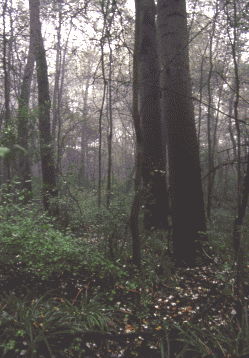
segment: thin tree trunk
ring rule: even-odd
[[[5,19],[7,8],[7,4],[8,0],[4,0],[6,1],[3,4],[3,52],[3,57],[2,59],[3,63],[4,79],[4,83],[5,103],[5,126],[7,127],[8,122],[10,119],[10,75],[9,71],[10,69],[9,58],[7,49],[8,41],[12,41],[7,39],[6,28],[6,23]]]
[[[51,139],[50,126],[50,105],[49,88],[47,68],[46,58],[41,31],[41,25],[39,17],[39,0],[29,0],[30,8],[30,23],[31,35],[34,46],[36,60],[38,91],[39,115],[40,146],[41,156],[42,177],[43,185],[42,191],[44,208],[48,212],[49,210],[50,215],[59,216],[59,211],[56,202],[52,207],[49,200],[52,198],[56,198],[58,194],[56,186],[56,177],[53,154],[53,147]]]
[[[59,10],[59,22],[57,30],[57,39],[56,60],[56,64],[54,84],[53,103],[52,112],[53,116],[52,121],[52,140],[55,141],[55,131],[58,120],[59,99],[59,83],[60,77],[61,57],[61,26],[62,20],[61,9],[61,5],[59,2],[58,6],[60,7]]]
[[[207,204],[207,219],[210,220],[211,207],[212,203],[212,177],[213,175],[212,170],[214,167],[214,158],[212,150],[211,129],[211,121],[213,121],[213,116],[212,101],[211,80],[213,72],[212,48],[213,38],[215,30],[215,22],[214,22],[211,36],[210,40],[209,53],[209,59],[210,65],[208,77],[208,99],[209,101],[207,117],[207,126],[208,148],[208,169],[209,173],[208,178]]]
[[[141,119],[142,139],[143,143],[142,162],[142,175],[144,187],[147,191],[146,196],[144,220],[144,225],[147,230],[154,229],[168,229],[168,201],[166,179],[166,142],[163,136],[163,124],[161,120],[160,95],[159,61],[157,52],[156,37],[155,12],[155,7],[154,0],[141,0],[140,17],[139,60],[139,80],[140,86],[139,91],[140,97]]]
[[[133,249],[133,262],[137,267],[140,273],[141,268],[140,247],[140,242],[138,224],[139,214],[141,202],[141,185],[142,163],[142,135],[140,125],[140,121],[138,109],[138,93],[139,89],[138,72],[139,46],[139,20],[140,0],[135,0],[135,44],[133,58],[133,117],[136,136],[137,144],[135,168],[135,194],[132,207],[130,218],[130,227],[132,235]]]
[[[241,328],[242,326],[243,316],[245,304],[244,282],[245,266],[244,250],[245,250],[243,237],[243,233],[240,232],[240,227],[242,224],[244,216],[248,198],[249,184],[249,158],[248,156],[247,171],[247,175],[245,178],[243,192],[243,198],[242,195],[241,156],[241,137],[240,126],[238,118],[238,111],[240,83],[239,80],[238,65],[236,53],[237,37],[237,15],[236,4],[235,0],[233,1],[234,17],[234,35],[233,42],[231,45],[232,49],[232,53],[234,64],[235,86],[236,86],[234,108],[234,116],[237,133],[238,152],[237,163],[237,173],[238,177],[237,186],[237,209],[236,211],[238,214],[234,222],[233,234],[234,244],[237,266],[235,289],[236,301],[236,307],[237,317],[239,321]]]
[[[109,60],[110,58],[109,71],[109,108],[110,120],[109,124],[110,124],[109,128],[108,141],[108,170],[107,177],[108,175],[107,188],[107,207],[108,209],[110,205],[111,195],[111,178],[112,158],[112,103],[112,99],[111,95],[112,95],[111,91],[112,79],[112,50],[109,41],[109,49],[110,53]]]
[[[26,153],[20,150],[19,159],[19,172],[18,174],[21,181],[21,185],[20,189],[27,189],[27,194],[25,196],[24,204],[25,204],[32,199],[32,192],[31,173],[28,152],[28,125],[28,116],[30,93],[31,84],[34,68],[35,58],[34,51],[34,47],[32,42],[32,38],[30,35],[30,42],[27,62],[25,67],[23,79],[19,101],[18,122],[18,143],[21,147],[25,149]]]
[[[104,81],[104,90],[103,94],[102,103],[100,111],[99,122],[99,172],[98,191],[98,208],[100,208],[101,200],[101,158],[102,160],[101,155],[102,137],[102,116],[105,98],[106,90],[106,82],[104,70],[104,66],[103,45],[102,48],[102,70]]]
[[[9,71],[10,67],[8,61],[9,57],[7,53],[7,47],[8,41],[6,31],[6,23],[5,19],[7,10],[7,0],[3,3],[3,15],[2,13],[3,21],[3,55],[2,59],[3,63],[4,81],[4,88],[5,110],[5,124],[4,122],[5,129],[7,129],[9,124],[10,118],[10,75]],[[10,183],[10,163],[9,156],[7,153],[3,159],[3,183]]]
[[[83,122],[81,128],[81,161],[79,175],[79,184],[81,185],[85,185],[86,171],[85,172],[86,166],[86,157],[87,137],[87,132],[86,134],[87,126],[88,105],[88,94],[90,82],[90,78],[89,75],[91,67],[91,61],[89,57],[88,67],[87,70],[88,76],[86,81],[84,95],[83,94],[84,99],[83,104]]]

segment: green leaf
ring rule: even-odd
[[[225,281],[225,279],[223,275],[219,273],[215,275],[216,278],[221,280],[224,281]]]
[[[230,285],[226,285],[224,289],[223,290],[223,294],[229,296],[233,294],[233,292],[229,286]]]
[[[4,147],[0,147],[0,156],[4,157],[10,150],[9,148]]]

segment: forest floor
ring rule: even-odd
[[[91,355],[84,355],[85,358],[91,357],[149,357],[154,358],[161,357],[162,343],[166,352],[168,348],[167,333],[172,346],[176,337],[176,333],[179,329],[173,330],[178,324],[185,333],[188,340],[202,346],[202,355],[197,349],[195,353],[191,352],[191,357],[229,357],[230,352],[237,343],[236,338],[240,333],[240,328],[234,319],[235,315],[235,296],[233,291],[234,277],[233,272],[219,272],[216,265],[211,267],[197,267],[193,269],[178,269],[169,277],[160,276],[156,282],[152,285],[143,284],[135,290],[130,288],[127,281],[127,285],[121,285],[114,283],[113,287],[107,287],[109,291],[114,291],[112,307],[117,307],[122,314],[116,322],[120,333],[154,332],[154,337],[148,341],[150,345],[145,347],[142,340],[136,339],[121,343],[114,340],[105,340],[103,344],[94,344],[89,341],[86,345],[92,351]],[[81,292],[87,292],[90,299],[94,299],[100,292],[108,294],[105,287],[101,287],[102,283],[96,280],[94,275],[87,277],[76,277],[69,273],[62,272],[48,282],[43,282],[40,288],[41,282],[35,281],[29,276],[25,277],[19,274],[23,266],[23,262],[16,262],[16,272],[5,270],[0,273],[1,299],[7,294],[12,297],[16,296],[20,299],[27,295],[22,292],[21,285],[29,289],[32,302],[36,301],[50,288],[55,289],[50,297],[54,302],[59,301],[63,303],[67,299],[72,305],[79,306],[82,302]],[[91,243],[93,249],[98,250],[101,239],[92,233],[92,238],[87,241]],[[138,313],[138,307],[135,303],[138,290],[140,294],[140,306],[142,314]],[[245,298],[247,302],[249,295],[249,287],[248,282],[245,278]],[[27,342],[23,340],[23,348],[16,357],[25,356],[25,346]],[[163,328],[166,332],[163,341],[157,335]],[[59,357],[77,357],[72,352]],[[142,254],[144,258],[148,259],[148,253],[143,249]],[[152,259],[159,263],[159,256],[155,255]],[[210,333],[215,341],[211,343]],[[110,305],[110,301],[105,301],[106,306]],[[114,330],[110,324],[110,333]],[[172,351],[169,356],[174,357]],[[75,247],[77,250],[77,244],[75,240]],[[118,244],[123,245],[122,240]],[[187,352],[184,357],[188,357]]]
[[[163,279],[152,287],[140,287],[141,291],[146,291],[151,298],[150,302],[143,302],[141,298],[140,305],[147,305],[147,318],[143,318],[140,322],[142,331],[146,332],[148,328],[155,332],[162,328],[162,322],[178,323],[182,327],[187,326],[187,322],[196,324],[200,329],[215,333],[215,328],[228,337],[231,335],[229,323],[232,321],[235,313],[235,303],[233,295],[224,295],[223,291],[225,286],[224,280],[217,278],[217,274],[225,274],[215,271],[209,267],[198,267],[194,269],[177,270],[171,279],[174,284],[173,287],[165,283]],[[120,310],[128,315],[124,322],[117,322],[123,332],[137,332],[139,324],[136,316],[138,316],[134,304],[134,291],[126,288],[115,285],[117,299],[113,303],[119,304]],[[123,345],[113,341],[107,340],[105,348],[95,347],[89,341],[87,344],[93,351],[93,356],[98,357],[127,357],[127,342]],[[64,281],[63,277],[57,279],[57,283],[60,282],[59,290],[61,299],[67,296],[65,292],[70,287],[76,286],[80,284],[71,277]],[[150,357],[158,357],[162,356],[157,352],[160,348],[160,340],[157,340],[149,346],[151,350]],[[141,346],[141,342],[137,341],[132,344],[133,352],[139,352],[139,346]],[[7,276],[2,275],[0,285],[5,287],[8,280]],[[249,287],[248,282],[245,282],[246,294],[246,300],[248,300],[249,294]],[[10,294],[15,295],[16,290],[14,287]],[[17,356],[21,356],[25,354],[24,350]],[[231,278],[228,283],[233,284],[233,278]],[[80,286],[86,285],[86,282],[81,282]],[[137,356],[141,356],[141,349]]]

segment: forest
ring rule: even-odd
[[[53,358],[85,357],[194,358],[249,357],[249,324],[248,320],[249,278],[249,233],[248,203],[249,185],[248,94],[249,74],[249,2],[243,0],[80,0],[2,0],[0,17],[0,255],[0,357]]]

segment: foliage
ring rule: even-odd
[[[24,350],[27,357],[40,355],[46,357],[55,355],[67,357],[70,352],[79,357],[89,353],[89,347],[84,340],[84,332],[95,330],[102,332],[113,330],[128,332],[149,327],[152,331],[150,342],[152,355],[157,352],[166,356],[170,351],[183,356],[200,357],[209,354],[214,357],[248,353],[248,324],[246,320],[243,331],[237,324],[232,316],[233,304],[234,260],[231,242],[231,227],[227,224],[231,219],[229,211],[224,209],[216,210],[208,227],[209,241],[203,249],[214,259],[210,269],[204,268],[194,270],[174,271],[170,256],[171,246],[169,234],[165,231],[145,232],[140,224],[142,268],[141,276],[132,263],[132,247],[128,225],[130,203],[133,197],[113,197],[109,210],[103,204],[100,210],[96,210],[97,193],[92,191],[82,193],[79,201],[85,215],[83,220],[76,215],[77,209],[72,201],[66,198],[59,200],[61,218],[68,214],[70,219],[66,229],[46,216],[41,207],[41,203],[34,201],[26,206],[22,206],[22,193],[15,189],[7,190],[2,185],[0,213],[0,232],[1,236],[0,249],[0,270],[2,277],[1,318],[1,356],[15,354],[15,350]],[[215,318],[216,297],[220,291],[223,295],[222,320]],[[142,352],[142,343],[135,339],[130,348],[134,353]],[[201,309],[205,318],[197,324],[193,322]],[[115,256],[110,258],[110,241],[112,243]],[[161,328],[166,333],[159,337],[156,333]],[[108,343],[109,352],[118,350]],[[108,352],[102,346],[103,353],[107,358]],[[70,230],[73,226],[79,230]],[[246,226],[242,228],[246,234]]]
[[[62,339],[78,331],[87,331],[97,329],[104,331],[111,319],[111,314],[113,310],[107,309],[97,301],[97,296],[89,302],[87,302],[87,290],[79,309],[69,302],[63,299],[53,303],[52,299],[44,301],[44,297],[39,299],[33,299],[30,305],[26,302],[21,301],[14,297],[8,297],[2,302],[3,308],[7,307],[7,310],[2,311],[0,325],[1,342],[0,348],[3,348],[3,358],[9,349],[16,352],[20,351],[16,346],[20,341],[25,340],[27,344],[26,351],[26,356],[41,357],[41,353],[44,353],[44,357],[51,356],[57,351]]]

